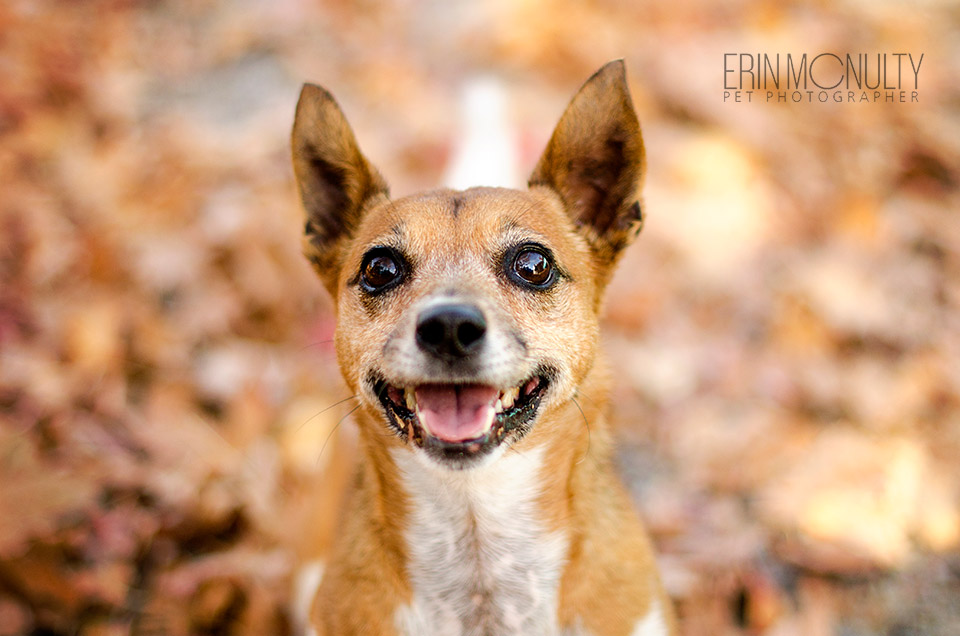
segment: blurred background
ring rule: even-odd
[[[665,581],[678,606],[684,635],[879,636],[960,633],[960,5],[939,0],[809,2],[670,0],[309,1],[305,0],[5,0],[0,7],[0,635],[289,634],[296,628],[288,607],[299,566],[328,546],[338,487],[348,476],[354,432],[333,356],[331,303],[300,254],[301,214],[289,162],[288,135],[301,82],[320,82],[338,97],[364,150],[400,196],[444,183],[469,132],[462,99],[478,81],[502,108],[509,180],[522,184],[568,100],[590,74],[610,59],[623,57],[647,144],[646,229],[625,258],[608,294],[605,345],[618,372],[613,407],[619,463],[658,546]],[[918,103],[724,103],[723,53],[923,53]]]

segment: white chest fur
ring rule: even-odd
[[[558,586],[567,551],[567,539],[563,533],[548,531],[539,517],[537,503],[541,481],[542,451],[535,449],[523,454],[510,452],[488,466],[469,471],[448,472],[435,468],[404,450],[395,454],[411,502],[410,519],[406,534],[409,555],[408,572],[413,592],[412,603],[398,608],[395,618],[399,633],[412,636],[494,636],[520,634],[548,636],[558,634],[556,613]]]

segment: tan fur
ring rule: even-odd
[[[568,107],[532,176],[527,192],[493,188],[435,191],[391,201],[382,178],[360,152],[345,118],[327,91],[307,85],[301,95],[293,135],[294,168],[307,215],[305,251],[337,303],[336,347],[341,370],[349,387],[363,396],[364,373],[379,364],[385,342],[418,300],[446,286],[467,292],[497,308],[506,324],[516,325],[533,350],[561,370],[530,432],[506,452],[546,448],[538,505],[544,525],[569,537],[569,551],[559,587],[557,617],[561,629],[578,628],[597,636],[627,635],[657,602],[672,627],[670,607],[661,589],[649,542],[611,465],[609,436],[604,413],[610,376],[598,357],[598,315],[605,285],[620,254],[640,228],[638,192],[643,170],[643,145],[626,84],[622,62],[612,62],[588,81]],[[313,611],[314,627],[320,635],[394,634],[394,611],[414,595],[407,572],[406,530],[411,500],[391,454],[411,443],[389,432],[379,402],[362,398],[357,417],[363,459]],[[567,278],[548,294],[533,294],[498,277],[495,257],[514,242],[533,238],[550,249]],[[386,300],[365,300],[356,288],[357,271],[367,249],[381,245],[400,246],[413,264],[414,274]]]

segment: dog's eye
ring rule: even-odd
[[[365,256],[360,272],[360,283],[365,290],[372,293],[382,291],[396,283],[400,280],[403,274],[403,269],[399,258],[394,255],[391,250],[379,249],[370,252]]]
[[[541,250],[531,247],[525,247],[518,252],[513,262],[513,272],[523,281],[537,287],[547,287],[553,280],[554,276],[552,263],[546,254]]]

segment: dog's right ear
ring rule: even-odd
[[[311,84],[304,84],[299,98],[291,140],[294,173],[307,218],[305,229],[305,253],[334,297],[342,250],[342,241],[349,238],[357,226],[364,211],[371,203],[389,198],[388,188],[383,178],[361,153],[347,120],[331,94],[321,87]]]

